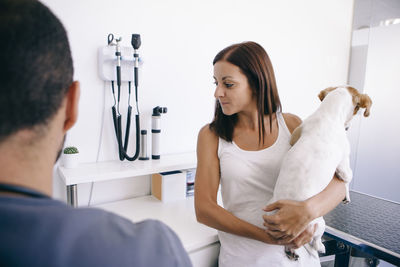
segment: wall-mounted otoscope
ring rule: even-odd
[[[119,157],[122,162],[125,159],[132,161],[136,160],[139,154],[140,148],[140,128],[139,119],[138,96],[138,75],[139,57],[138,50],[141,44],[140,34],[132,34],[132,38],[131,43],[134,49],[134,74],[135,90],[136,106],[137,114],[135,115],[136,131],[136,150],[134,156],[130,157],[127,153],[128,146],[132,108],[130,101],[131,91],[131,81],[128,82],[129,90],[127,120],[125,136],[124,143],[122,140],[122,129],[121,122],[122,118],[119,109],[120,102],[121,80],[121,49],[119,43],[121,42],[122,38],[115,39],[115,44],[114,41],[114,35],[109,33],[108,38],[108,45],[112,45],[116,46],[116,50],[115,55],[117,59],[116,70],[116,74],[118,93],[118,97],[116,102],[115,96],[114,81],[111,81],[113,97],[114,97],[114,105],[112,108],[113,119],[116,136],[118,144]]]
[[[156,106],[158,107],[153,108],[152,121],[152,159],[160,159],[160,144],[161,124],[161,114],[163,113],[167,113],[167,109],[166,107],[162,107]]]

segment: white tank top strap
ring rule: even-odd
[[[277,120],[278,120],[279,130],[281,134],[285,134],[289,136],[290,138],[291,134],[287,126],[282,113],[280,112],[276,112]]]
[[[220,137],[218,137],[218,158],[220,158],[223,150],[224,144],[226,141],[224,140]]]

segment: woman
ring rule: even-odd
[[[312,220],[329,212],[345,197],[346,188],[344,183],[335,177],[323,192],[303,202],[282,200],[265,207],[272,196],[275,183],[279,173],[280,165],[283,157],[290,147],[289,142],[291,133],[302,122],[296,115],[282,113],[272,65],[266,51],[258,44],[251,41],[230,46],[218,53],[213,62],[214,68],[216,106],[213,122],[201,129],[198,137],[197,154],[198,160],[195,189],[195,204],[197,221],[219,230],[219,238],[221,245],[219,260],[219,266],[319,266],[319,260],[309,255],[302,246],[310,241],[315,230],[308,225]],[[285,254],[283,245],[300,248],[298,261],[290,261]],[[217,194],[220,183],[224,209],[217,204]],[[274,215],[267,216],[266,211],[276,210]]]

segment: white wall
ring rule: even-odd
[[[140,76],[139,101],[142,119],[142,128],[150,130],[151,109],[158,105],[166,106],[170,109],[162,118],[162,153],[170,153],[195,150],[198,130],[212,119],[214,103],[213,95],[212,60],[216,53],[230,44],[248,40],[252,40],[262,44],[269,54],[274,66],[284,111],[296,114],[303,118],[311,113],[319,104],[317,97],[318,91],[328,86],[346,84],[347,78],[351,33],[353,1],[343,0],[270,1],[258,0],[183,1],[173,0],[125,1],[121,0],[107,1],[89,0],[83,1],[44,0],[46,4],[58,15],[68,31],[74,60],[75,78],[81,82],[82,91],[78,124],[68,133],[67,144],[79,146],[83,163],[96,161],[100,144],[98,161],[117,160],[117,148],[112,126],[111,109],[112,102],[110,85],[101,81],[97,72],[97,49],[105,45],[108,32],[124,37],[123,45],[129,45],[131,33],[140,33],[142,37],[141,55],[144,61]],[[148,182],[139,182],[144,194],[148,193]],[[88,186],[83,186],[81,191],[83,199],[87,197]],[[54,195],[59,197],[62,192],[59,187]],[[106,192],[98,191],[95,195],[101,195]],[[134,134],[130,143],[134,145]],[[101,129],[104,114],[104,127]]]

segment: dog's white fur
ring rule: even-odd
[[[350,148],[345,129],[355,113],[361,107],[366,107],[367,109],[364,115],[368,116],[371,102],[368,96],[359,94],[356,89],[349,87],[339,87],[337,88],[329,88],[321,92],[320,97],[324,99],[319,108],[300,125],[293,133],[291,143],[297,141],[292,148],[288,151],[283,160],[272,198],[271,203],[281,199],[288,199],[302,201],[307,199],[321,192],[331,181],[335,172],[337,176],[347,183],[351,181],[352,177],[352,173],[349,160]],[[318,226],[313,239],[309,246],[305,246],[309,252],[318,257],[317,251],[324,252],[325,248],[321,240],[323,234],[325,229],[325,220],[320,216],[309,224],[317,224]],[[367,105],[361,105],[356,101],[362,96],[368,98]],[[297,257],[295,251],[290,251]],[[285,248],[287,252],[290,249]],[[321,96],[324,91],[324,96]]]

